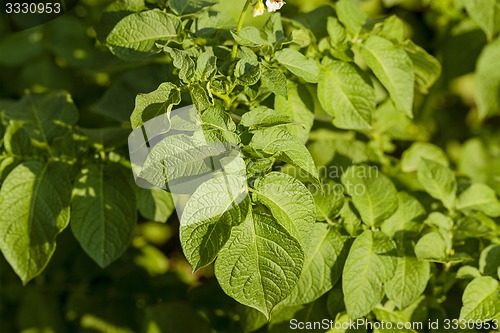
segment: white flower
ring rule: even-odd
[[[265,8],[265,7],[262,1],[259,1],[255,6],[253,9],[252,13],[254,17],[260,16],[264,14]]]
[[[285,5],[285,2],[282,0],[267,0],[266,3],[267,8],[269,12],[274,12],[282,8],[283,5]]]

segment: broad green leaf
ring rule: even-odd
[[[403,152],[401,160],[401,165],[402,171],[406,172],[410,172],[417,171],[420,163],[423,158],[439,163],[448,168],[449,164],[448,158],[445,152],[440,148],[430,143],[424,142],[414,142],[410,148]]]
[[[500,217],[500,202],[497,197],[495,191],[488,186],[480,183],[474,183],[468,188],[460,194],[457,203],[457,209],[464,210],[476,210],[481,211],[486,214],[492,217]]]
[[[170,55],[172,59],[172,65],[179,70],[178,75],[179,79],[187,83],[191,82],[195,77],[196,69],[196,65],[194,60],[193,60],[189,51],[180,50],[171,48],[167,45],[164,49],[166,53]]]
[[[283,72],[277,69],[271,68],[265,66],[261,66],[261,79],[265,86],[272,92],[276,95],[281,97],[287,98],[288,94],[286,77]]]
[[[380,30],[379,35],[388,39],[396,43],[400,43],[403,42],[406,36],[405,26],[405,22],[396,15],[392,15],[386,19],[380,24],[381,26]],[[377,29],[377,24],[374,29]]]
[[[298,242],[280,225],[271,217],[254,212],[247,215],[247,219],[241,224],[233,228],[230,238],[220,253],[215,263],[215,274],[222,289],[230,296],[240,303],[256,309],[263,313],[268,319],[273,308],[288,296],[297,283],[303,266],[304,254]]]
[[[354,64],[337,61],[331,61],[322,66],[318,87],[318,97],[321,104],[325,110],[334,117],[333,123],[336,127],[344,129],[354,129],[358,130],[371,128],[371,115],[376,106],[375,94],[369,78]]]
[[[309,134],[314,122],[314,103],[313,98],[307,89],[304,85],[295,83],[291,81],[285,82],[285,87],[288,92],[288,97],[276,96],[275,99],[274,107],[276,111],[291,118],[294,123],[285,127],[288,131],[304,143],[308,141]]]
[[[486,34],[489,40],[492,40],[494,35],[500,31],[500,0],[468,0],[463,2],[468,13],[471,17],[481,28]]]
[[[195,74],[197,79],[202,81],[206,81],[212,78],[216,74],[217,70],[217,59],[214,55],[213,50],[208,50],[202,53],[201,53],[197,60],[197,62]]]
[[[461,266],[458,270],[456,276],[457,279],[473,279],[481,276],[481,274],[479,270],[475,267],[467,265],[463,266]]]
[[[347,36],[346,32],[344,28],[337,18],[333,17],[328,17],[327,26],[327,31],[329,35],[330,39],[330,42],[333,47],[335,47],[342,43],[346,40]]]
[[[415,246],[415,254],[419,259],[431,261],[444,262],[448,257],[450,253],[450,249],[448,243],[442,234],[438,232],[431,232],[426,234],[421,238],[419,240]]]
[[[281,15],[278,11],[275,14],[271,15],[265,24],[263,28],[267,35],[268,41],[274,44],[279,44],[285,40]]]
[[[278,128],[268,128],[268,129],[257,130],[250,143],[253,148],[266,154],[272,155],[277,159],[293,165],[305,172],[310,181],[320,186],[318,173],[313,160],[307,148],[296,138],[285,130]]]
[[[361,216],[362,221],[370,226],[377,226],[394,214],[398,207],[398,201],[397,192],[392,182],[375,167],[363,166],[352,166],[342,175],[341,179],[346,192],[350,195],[355,206]]]
[[[243,126],[247,127],[251,130],[268,127],[291,124],[292,120],[289,116],[286,115],[281,112],[261,106],[246,113],[242,116],[239,124]]]
[[[394,214],[383,222],[381,229],[384,233],[390,237],[399,239],[412,238],[418,235],[423,226],[423,220],[426,215],[426,210],[418,200],[405,192],[398,192],[398,208]]]
[[[299,241],[304,249],[310,240],[310,235],[315,223],[316,210],[313,197],[307,188],[297,179],[283,173],[272,172],[259,179],[255,187],[253,199],[256,202],[260,202],[269,208],[277,222],[281,224],[288,232],[293,237]]]
[[[84,250],[99,266],[105,267],[122,255],[131,241],[137,218],[135,192],[131,185],[124,179],[125,175],[119,166],[111,164],[102,164],[98,165],[90,164],[85,166],[77,177],[73,190],[71,228],[73,234]]]
[[[44,270],[51,258],[56,248],[56,237],[68,226],[70,215],[71,185],[67,168],[63,165],[58,163],[49,163],[45,164],[35,161],[29,161],[18,165],[6,178],[0,190],[0,249],[5,258],[25,285]]]
[[[251,60],[247,58],[243,58],[238,61],[235,67],[234,71],[238,84],[246,86],[250,86],[256,84],[260,78],[261,74],[260,65],[258,61]]]
[[[138,127],[147,121],[152,119],[171,110],[173,106],[179,104],[181,100],[180,91],[175,85],[169,82],[161,84],[155,91],[145,94],[138,94],[135,101],[135,107],[130,117],[131,124],[133,129]]]
[[[305,249],[305,260],[301,275],[296,286],[292,291],[290,295],[284,302],[287,305],[295,305],[306,304],[314,301],[331,289],[336,283],[340,277],[346,256],[347,245],[345,236],[341,236],[339,232],[324,223],[315,223],[313,229],[310,234],[310,241]]]
[[[278,62],[284,66],[291,72],[297,76],[308,82],[314,83],[318,82],[320,71],[318,65],[314,59],[306,58],[303,54],[296,50],[289,48],[287,48],[282,50],[275,53],[275,57]]]
[[[166,137],[152,148],[138,177],[145,179],[154,186],[161,188],[169,188],[172,193],[193,193],[196,188],[203,182],[210,178],[219,165],[211,164],[218,161],[223,154],[227,152],[227,146],[221,143],[209,146],[203,141],[183,134],[179,134]]]
[[[238,44],[244,46],[257,47],[261,47],[265,45],[271,45],[264,37],[259,29],[253,26],[247,26],[243,28],[237,33],[231,32],[233,37]]]
[[[69,131],[71,125],[75,124],[78,119],[78,112],[69,94],[62,92],[39,95],[31,94],[27,94],[18,102],[13,104],[7,108],[5,113],[6,117],[23,122],[24,124],[23,128],[35,142],[42,146],[51,153],[51,145],[54,139],[63,135]]]
[[[413,64],[413,68],[415,75],[415,83],[418,90],[422,93],[427,94],[432,86],[437,80],[441,74],[441,65],[439,61],[431,55],[423,48],[417,45],[412,40],[406,40],[403,45],[404,49],[409,56]]]
[[[217,1],[207,0],[169,0],[169,5],[172,10],[179,15],[183,15],[196,13],[202,10],[207,7],[214,5]]]
[[[500,97],[498,93],[500,89],[500,68],[496,65],[500,56],[500,39],[496,39],[494,42],[484,48],[477,62],[475,78],[475,97],[479,115],[481,119],[500,114]]]
[[[467,286],[462,297],[463,306],[460,312],[460,319],[469,320],[469,319],[476,320],[491,320],[500,314],[500,286],[498,281],[491,277],[478,277],[470,282]]]
[[[381,302],[384,296],[384,284],[393,277],[396,266],[396,246],[393,241],[380,232],[374,232],[370,230],[366,230],[359,236],[355,240],[350,249],[343,271],[342,281],[344,298],[347,312],[353,320],[364,316],[370,312],[375,306]]]
[[[181,22],[179,18],[174,15],[166,13],[158,9],[154,9],[132,14],[127,16],[117,23],[106,38],[106,43],[113,54],[125,60],[134,60],[144,58],[142,57],[156,53],[160,50],[156,48],[155,43],[160,42],[167,42],[173,40],[177,40]]]
[[[361,29],[363,25],[368,18],[368,16],[362,11],[360,7],[356,5],[354,1],[350,0],[341,0],[336,3],[336,11],[339,19],[347,29],[352,35],[356,35]]]
[[[496,245],[492,244],[484,249],[481,253],[479,261],[479,269],[482,274],[491,276],[496,278],[498,269],[500,266],[500,245]]]
[[[316,207],[316,221],[332,221],[329,219],[339,214],[344,204],[344,195],[342,185],[331,181],[326,183],[324,187],[324,194],[319,191],[315,191],[313,196],[315,201]]]
[[[12,121],[11,119],[3,137],[3,143],[6,151],[9,155],[18,157],[29,156],[32,149],[30,137],[28,133],[24,128],[24,123],[19,121]]]
[[[137,201],[137,207],[141,215],[145,218],[151,221],[161,222],[165,223],[175,210],[175,206],[170,193],[156,188],[148,189],[150,190],[138,188],[136,193]]]
[[[363,232],[362,222],[351,201],[346,199],[342,208],[340,212],[340,220],[346,230],[352,237],[356,237]]]
[[[213,106],[206,89],[200,84],[193,84],[189,86],[189,90],[193,104],[196,106],[197,110],[201,112]]]
[[[230,237],[232,227],[241,224],[245,219],[249,209],[249,202],[245,185],[240,177],[229,175],[225,175],[208,180],[201,184],[189,199],[183,210],[180,223],[180,239],[184,254],[195,271],[211,263],[216,257],[221,249]]]
[[[413,111],[414,83],[415,79],[411,60],[404,50],[398,47],[388,40],[382,37],[376,36],[371,36],[360,46],[360,52],[363,59],[389,93],[398,110],[405,113],[408,117],[413,118]]]
[[[443,202],[444,206],[450,210],[454,207],[456,198],[457,184],[454,173],[447,167],[439,163],[423,157],[418,166],[417,175],[419,181],[427,193],[428,193],[433,197]]]
[[[401,248],[397,257],[397,266],[393,277],[385,285],[385,292],[389,300],[393,301],[399,309],[404,309],[415,301],[424,291],[430,277],[430,264],[428,261],[420,260],[414,255],[412,246],[405,243],[406,248]]]

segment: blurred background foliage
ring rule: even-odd
[[[168,332],[230,332],[247,331],[260,324],[249,318],[244,309],[223,293],[209,267],[192,276],[191,269],[183,257],[177,234],[178,223],[170,205],[159,210],[154,208],[143,210],[131,245],[124,256],[105,269],[101,269],[82,251],[68,229],[59,236],[57,250],[45,273],[24,287],[4,259],[0,256],[0,332],[161,332],[168,328]],[[152,91],[164,80],[170,65],[159,60],[144,62],[126,63],[113,56],[97,39],[96,29],[107,29],[98,22],[110,0],[82,0],[71,12],[47,23],[27,30],[11,33],[7,20],[0,20],[0,109],[5,108],[27,92],[68,91],[80,111],[79,125],[100,136],[98,129],[113,129],[115,136],[102,140],[100,148],[123,156],[127,154],[126,139],[130,129],[129,118],[137,94]],[[492,117],[481,124],[474,100],[474,74],[478,58],[488,41],[487,36],[467,14],[461,0],[367,0],[360,3],[373,18],[396,14],[405,21],[409,37],[439,59],[443,66],[442,76],[429,93],[416,101],[417,118],[402,131],[397,144],[387,142],[396,158],[416,139],[429,140],[445,149],[459,172],[477,181],[488,183],[500,195],[500,116]],[[328,0],[288,0],[282,12],[283,16],[298,17],[315,27],[317,36],[325,32],[320,6],[333,4]],[[296,309],[295,317],[327,317],[327,298],[323,297],[314,304]],[[236,20],[244,0],[221,0],[217,8]],[[274,317],[274,322],[260,330],[275,332],[287,331],[279,317]],[[267,14],[255,19],[248,15],[246,24],[261,25],[269,18]],[[5,168],[0,168],[0,183],[6,175]],[[321,135],[313,130],[312,135]]]

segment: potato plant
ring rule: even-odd
[[[500,316],[500,66],[500,2],[496,0],[437,0],[303,1],[121,0],[84,0],[69,13],[42,25],[12,34],[6,21],[1,25],[0,174],[0,311],[2,331],[101,332],[287,332],[294,330],[326,332],[387,332],[498,331]],[[133,160],[132,133],[144,133],[161,119],[160,136],[139,165]],[[236,148],[238,156],[230,161],[213,158],[217,146],[210,146],[210,162],[200,154],[202,142]],[[177,184],[194,186],[180,208]],[[193,132],[185,106],[193,105],[198,132]],[[220,164],[211,178],[195,178],[215,164]],[[398,323],[422,323],[396,329]],[[348,324],[362,320],[363,324],[355,328]]]

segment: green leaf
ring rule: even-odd
[[[136,193],[137,201],[137,207],[141,215],[148,220],[153,221],[165,223],[175,210],[175,206],[170,193],[156,188],[148,189],[138,188]]]
[[[500,202],[497,197],[496,192],[488,186],[480,183],[475,183],[461,193],[458,199],[457,204],[457,209],[462,210],[476,210],[481,211],[487,215],[494,217],[500,217]]]
[[[424,291],[427,286],[428,281],[430,277],[430,263],[427,261],[420,260],[414,256],[412,245],[405,243],[403,246],[397,259],[397,266],[393,277],[385,284],[385,292],[389,300],[393,301],[399,309],[403,309],[412,304]]]
[[[203,81],[207,81],[213,77],[217,72],[217,59],[214,55],[212,50],[208,50],[202,53],[201,53],[197,60],[196,70],[195,74],[197,79]]]
[[[263,28],[267,35],[268,41],[274,44],[279,44],[286,39],[284,35],[281,14],[277,12],[272,15],[271,14],[268,20],[265,24]]]
[[[500,287],[498,281],[491,277],[478,277],[470,282],[467,286],[462,297],[463,306],[460,312],[460,319],[467,320],[471,319],[474,320],[491,320],[500,314]]]
[[[179,78],[186,83],[191,82],[195,77],[196,66],[194,61],[191,57],[191,53],[188,51],[174,49],[167,46],[164,49],[166,53],[168,53],[172,58],[172,65],[179,70],[178,74]]]
[[[5,110],[6,117],[23,122],[24,126],[23,128],[35,142],[44,147],[51,152],[51,145],[54,139],[62,136],[69,131],[71,125],[75,124],[78,119],[78,112],[69,94],[62,92],[39,95],[31,94],[27,94],[18,102],[13,104]]]
[[[101,267],[105,267],[122,255],[127,248],[131,240],[137,218],[135,192],[129,182],[124,180],[125,176],[120,166],[109,164],[102,164],[98,165],[90,164],[83,168],[78,176],[73,190],[72,209],[71,230],[85,252]]]
[[[324,185],[324,194],[319,191],[315,191],[313,196],[315,201],[316,207],[316,221],[330,221],[330,217],[331,218],[339,214],[344,204],[344,197],[343,190],[341,184],[337,184],[332,181],[329,182]]]
[[[314,101],[312,96],[304,85],[295,83],[289,80],[285,85],[288,92],[288,97],[276,96],[275,98],[274,109],[278,112],[291,118],[294,123],[285,127],[288,131],[304,143],[308,141],[309,134],[314,122]]]
[[[341,179],[346,191],[351,197],[354,205],[360,214],[363,222],[370,226],[377,226],[392,215],[398,209],[398,203],[397,192],[393,184],[385,175],[381,174],[378,168],[363,165],[361,166],[352,166],[342,175]]]
[[[24,128],[24,123],[17,121],[12,121],[11,119],[3,137],[5,150],[9,155],[21,157],[25,156],[29,156],[32,149],[31,145],[31,141],[30,137],[28,133]]]
[[[463,2],[468,13],[471,17],[481,28],[486,34],[489,40],[492,40],[494,35],[500,31],[500,0],[469,0]]]
[[[229,175],[224,175],[209,180],[200,185],[189,199],[183,210],[180,225],[180,239],[184,254],[195,271],[211,263],[216,257],[229,238],[232,227],[241,224],[245,219],[249,209],[249,200],[247,195],[246,186],[241,177]]]
[[[355,240],[350,250],[344,267],[342,280],[344,299],[347,312],[353,320],[364,316],[370,312],[375,306],[381,302],[384,296],[384,284],[393,277],[396,266],[395,250],[396,246],[390,239],[380,232],[374,232],[370,230],[366,230],[359,236]]]
[[[160,50],[155,46],[156,42],[165,42],[177,40],[181,23],[180,19],[174,15],[166,13],[158,9],[154,9],[146,11],[132,14],[127,16],[118,22],[106,38],[106,43],[113,54],[122,59],[127,60],[137,60],[158,52]]]
[[[296,286],[292,291],[290,295],[284,302],[287,305],[294,305],[307,304],[316,300],[332,288],[336,283],[340,277],[347,253],[348,243],[346,243],[346,237],[324,223],[315,223],[309,237],[310,241],[305,249],[305,259],[303,269],[300,277]]]
[[[424,158],[422,158],[418,166],[417,174],[419,182],[421,183],[427,193],[428,193],[433,197],[443,202],[444,206],[449,209],[452,209],[455,205],[457,186],[457,184],[454,173],[448,168],[437,162]]]
[[[359,130],[371,128],[371,114],[375,109],[376,105],[374,89],[371,85],[369,77],[354,64],[337,61],[330,61],[322,67],[320,78],[318,85],[318,97],[321,104],[325,110],[334,117],[333,123],[336,127],[344,129],[354,129]]]
[[[360,52],[363,59],[389,93],[397,109],[407,115],[408,117],[413,118],[413,111],[414,83],[415,79],[411,60],[404,50],[398,47],[388,40],[378,36],[371,36],[361,45]]]
[[[500,68],[496,65],[500,56],[500,39],[498,39],[484,48],[477,62],[475,80],[475,97],[478,109],[478,112],[481,119],[500,114],[500,97],[498,93],[500,89]]]
[[[398,192],[398,209],[392,216],[385,220],[382,226],[382,231],[390,237],[399,239],[412,238],[419,234],[419,233],[424,226],[423,220],[426,215],[426,210],[417,199],[405,192]]]
[[[247,127],[251,130],[268,127],[290,124],[293,121],[290,117],[282,113],[266,107],[261,106],[243,114],[240,121],[240,125]]]
[[[492,244],[484,249],[481,253],[479,261],[479,269],[481,273],[485,275],[489,275],[496,278],[498,269],[500,266],[500,245]]]
[[[368,18],[368,16],[362,11],[360,7],[355,4],[352,0],[341,0],[336,3],[336,11],[339,19],[347,29],[352,35],[356,35],[361,29],[363,25]]]
[[[261,66],[261,79],[265,86],[272,92],[276,95],[283,96],[281,97],[287,98],[288,94],[286,76],[280,70],[263,66]]]
[[[318,66],[315,60],[306,57],[298,51],[290,48],[287,48],[282,50],[275,53],[275,57],[278,62],[284,66],[291,72],[297,76],[301,78],[307,82],[316,83],[318,82],[320,71]]]
[[[430,143],[424,142],[414,142],[410,148],[403,152],[401,160],[401,165],[402,171],[406,172],[410,172],[417,171],[420,163],[423,158],[439,163],[448,168],[449,164],[448,158],[445,152],[440,148]]]
[[[244,46],[257,47],[271,44],[264,38],[259,29],[253,26],[247,26],[243,28],[237,33],[231,32],[233,37],[238,44]]]
[[[67,168],[59,163],[49,163],[45,164],[35,161],[29,161],[18,165],[6,178],[0,190],[0,249],[2,254],[25,285],[44,270],[51,258],[56,248],[56,237],[68,226],[70,215],[71,185]]]
[[[319,177],[315,164],[307,148],[296,138],[285,130],[275,127],[256,131],[256,132],[249,144],[256,150],[275,157],[277,159],[293,165],[305,172],[310,181],[320,186]]]
[[[172,10],[179,15],[183,15],[196,13],[202,10],[207,7],[214,5],[217,1],[207,0],[169,0],[169,5]]]
[[[331,44],[334,47],[338,46],[339,44],[344,43],[347,37],[347,36],[346,32],[344,28],[337,18],[333,17],[328,17],[327,26],[327,31],[329,35]]]
[[[421,93],[427,94],[432,86],[437,80],[441,74],[442,67],[439,61],[427,52],[427,51],[410,40],[406,40],[403,45],[404,49],[409,56],[413,64],[413,68],[415,75],[415,82],[416,86]]]
[[[201,85],[199,84],[193,84],[189,86],[189,90],[193,104],[196,106],[197,110],[201,112],[213,106],[212,102],[211,102],[206,89]]]
[[[138,94],[135,101],[135,107],[130,117],[131,124],[133,129],[137,128],[146,122],[162,114],[168,113],[173,107],[181,102],[180,89],[170,82],[166,82],[161,84],[155,91],[145,94]]]
[[[259,62],[245,58],[238,61],[235,67],[234,73],[236,77],[238,84],[246,86],[251,86],[258,82],[261,76],[260,66]]]
[[[304,254],[298,242],[280,225],[270,217],[254,212],[247,215],[245,222],[233,228],[230,238],[220,253],[215,264],[215,273],[221,287],[226,293],[240,303],[256,309],[263,313],[268,319],[273,308],[287,297],[298,281],[304,263]]]
[[[261,203],[268,207],[277,222],[281,224],[288,232],[293,237],[299,241],[304,248],[310,242],[310,235],[315,222],[316,209],[312,195],[306,187],[297,179],[283,173],[272,172],[258,180],[254,190],[253,201]]]
[[[456,276],[457,279],[473,279],[481,276],[481,274],[479,270],[475,267],[467,265],[463,266],[461,266],[458,270]]]
[[[415,246],[415,253],[418,258],[424,260],[440,262],[445,262],[446,258],[448,258],[450,251],[449,245],[447,241],[441,233],[437,232],[431,232],[426,234],[421,238],[419,240]]]

